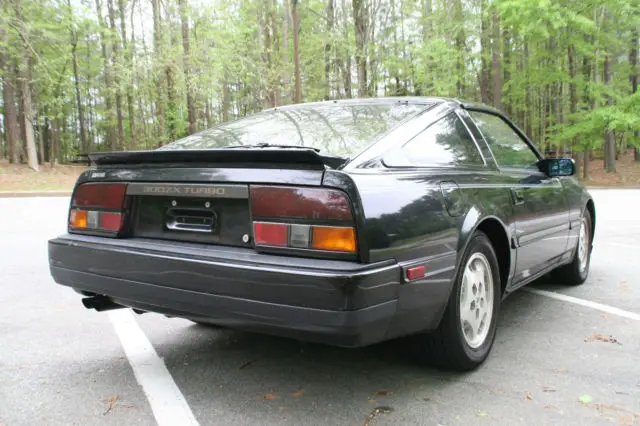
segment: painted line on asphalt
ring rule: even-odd
[[[527,287],[522,290],[535,294],[579,305],[604,312],[610,314],[615,315],[640,322],[640,314],[620,309],[615,307],[570,296],[558,293]]]
[[[113,325],[138,382],[142,388],[148,400],[157,423],[162,426],[189,425],[197,426],[198,422],[186,401],[169,372],[164,362],[158,355],[150,342],[138,324],[130,310],[125,309],[109,312],[109,317]]]

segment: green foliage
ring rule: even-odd
[[[0,51],[8,65],[0,71],[0,78],[16,83],[15,65],[28,66],[37,122],[46,122],[45,151],[53,141],[60,161],[80,151],[79,118],[72,53],[74,42],[78,61],[78,83],[86,136],[91,150],[111,150],[108,136],[117,133],[116,95],[120,95],[124,137],[116,146],[146,150],[188,134],[187,92],[193,97],[198,130],[266,108],[293,102],[294,87],[294,57],[291,0],[220,0],[213,2],[186,2],[190,56],[184,57],[179,1],[125,0],[122,18],[118,1],[114,1],[115,28],[110,28],[108,2],[100,0],[103,25],[99,22],[95,1],[54,0],[22,0],[18,11],[13,0],[5,2],[1,11],[6,37],[0,40]],[[638,145],[635,131],[640,127],[639,94],[631,95],[629,53],[634,30],[639,30],[640,3],[636,0],[470,0],[363,0],[367,83],[368,95],[427,95],[456,97],[493,104],[505,111],[542,147],[568,145],[575,149],[602,147],[604,131],[614,131],[619,141]],[[329,0],[298,0],[302,100],[311,101],[357,96],[359,73],[356,62],[356,24],[351,0]],[[152,2],[159,2],[159,37],[155,40]],[[611,80],[604,83],[604,56],[611,63]],[[30,61],[21,64],[22,46],[26,44]],[[576,90],[576,112],[572,113],[571,88]],[[573,52],[574,74],[569,71],[569,52]],[[127,40],[122,40],[121,17],[125,22]]]

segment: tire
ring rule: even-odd
[[[467,371],[475,369],[483,363],[490,353],[495,337],[502,296],[498,261],[494,250],[486,234],[477,230],[472,237],[465,251],[454,281],[454,285],[446,308],[437,330],[427,335],[420,335],[418,343],[421,357],[434,366],[457,371]],[[485,269],[485,274],[475,275],[467,271],[480,271],[479,264]],[[482,318],[479,314],[481,307],[488,314],[482,326]],[[492,301],[491,311],[486,301],[481,305],[485,298]],[[479,277],[484,281],[484,289],[478,284],[482,282]],[[470,322],[465,320],[475,312]],[[472,322],[481,324],[475,328]],[[478,333],[471,332],[476,328]],[[474,286],[477,291],[473,292]]]
[[[581,219],[581,225],[578,236],[578,242],[576,246],[572,261],[568,264],[560,267],[554,271],[553,276],[557,279],[560,284],[575,286],[583,284],[587,279],[589,272],[592,247],[592,220],[590,212],[585,208],[584,212]]]

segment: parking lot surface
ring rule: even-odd
[[[494,350],[481,369],[461,375],[414,364],[402,340],[356,350],[341,349],[240,332],[210,328],[154,314],[135,315],[123,310],[103,314],[84,309],[77,294],[52,282],[48,269],[46,240],[64,232],[69,198],[0,198],[0,425],[137,425],[174,424],[183,420],[202,425],[521,425],[640,425],[640,190],[592,190],[598,217],[590,277],[584,285],[570,289],[557,282],[540,282],[509,297],[503,304]],[[158,396],[167,398],[169,404],[159,404]],[[126,338],[141,346],[133,349]],[[176,413],[173,407],[182,407],[184,412]]]

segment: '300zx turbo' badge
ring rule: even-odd
[[[163,184],[141,183],[133,183],[128,185],[127,195],[141,195],[182,197],[221,198],[248,198],[248,190],[247,186],[241,185],[218,185],[196,184]]]

